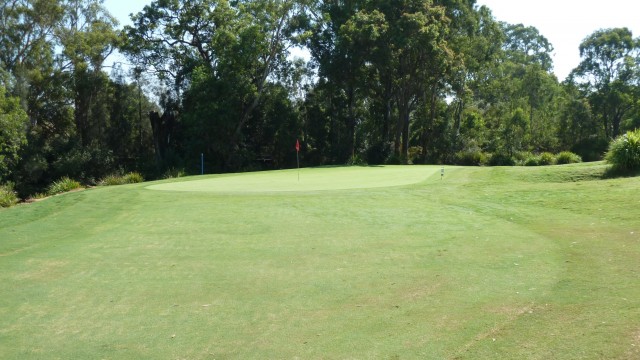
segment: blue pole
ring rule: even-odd
[[[201,175],[204,175],[204,157],[202,152],[201,155]]]

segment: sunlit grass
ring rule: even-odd
[[[43,358],[239,358],[365,359],[376,358],[496,359],[503,358],[562,359],[632,359],[640,356],[640,291],[637,266],[640,260],[639,178],[601,180],[606,164],[578,164],[569,166],[501,168],[446,168],[442,181],[439,167],[343,168],[302,169],[299,185],[296,171],[184,178],[159,182],[99,188],[50,198],[36,203],[0,211],[0,357],[8,359]],[[291,181],[288,191],[277,182]]]

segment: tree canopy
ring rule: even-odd
[[[154,0],[132,16],[132,24],[121,29],[100,0],[4,0],[0,13],[0,158],[0,183],[13,182],[22,196],[32,194],[63,175],[91,183],[108,174],[136,170],[152,178],[177,169],[198,174],[203,156],[207,173],[294,167],[296,158],[294,144],[300,139],[302,160],[305,165],[360,163],[465,163],[474,154],[495,154],[497,159],[517,157],[521,154],[573,150],[589,160],[600,158],[611,138],[640,126],[640,42],[627,28],[595,29],[580,45],[581,62],[563,83],[553,75],[552,44],[535,27],[498,22],[487,7],[477,5],[475,0],[363,0],[342,1],[288,0]],[[125,55],[129,64],[109,66],[106,59],[116,51]],[[292,57],[293,48],[303,49],[309,59]]]

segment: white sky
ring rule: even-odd
[[[494,17],[498,20],[513,24],[522,24],[536,27],[540,33],[548,39],[554,47],[553,59],[554,63],[554,71],[560,81],[564,80],[571,70],[580,63],[579,46],[582,41],[596,30],[608,28],[627,27],[632,31],[635,39],[640,36],[640,0],[489,0],[477,0],[477,5],[485,5],[492,10]]]
[[[579,50],[579,44],[588,36],[598,29],[620,27],[628,27],[633,33],[635,38],[640,37],[640,0],[477,0],[478,5],[485,5],[491,9],[495,19],[513,24],[522,24],[535,27],[554,45],[554,71],[560,81],[564,80],[568,73],[580,63]],[[121,26],[130,24],[129,14],[138,12],[151,1],[145,0],[105,0],[104,5],[120,22]]]

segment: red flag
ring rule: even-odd
[[[297,138],[295,147],[297,152],[301,151],[300,150],[300,144],[298,139]]]

